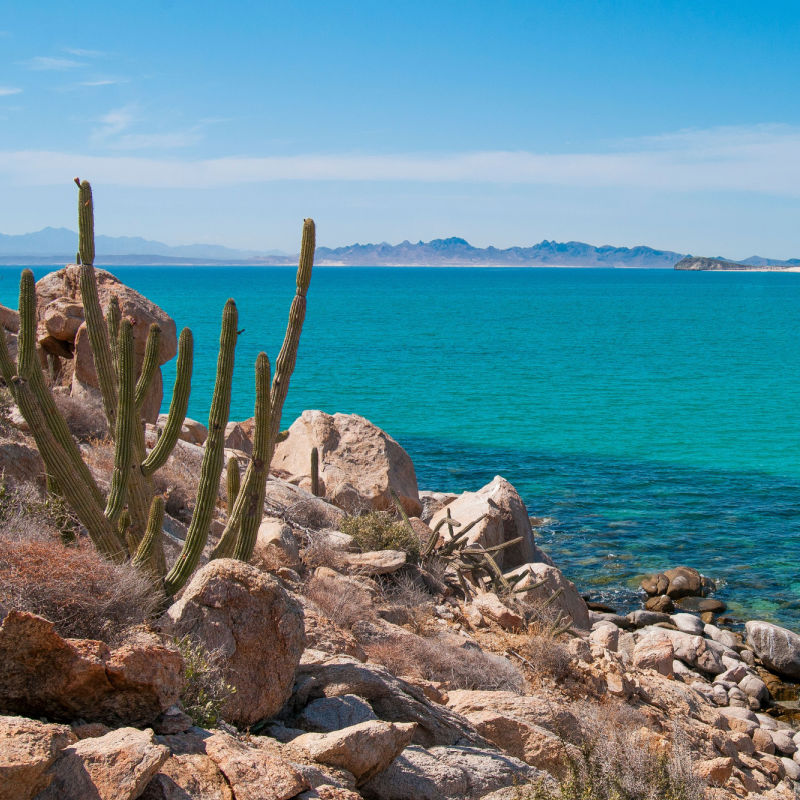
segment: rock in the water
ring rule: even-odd
[[[35,720],[14,716],[0,716],[0,800],[26,800],[46,788],[52,778],[46,772],[64,748],[76,741],[77,737],[68,726],[43,723]]]
[[[394,509],[390,490],[395,490],[408,516],[418,516],[422,510],[413,463],[407,453],[393,438],[364,418],[357,415],[331,414],[316,410],[307,410],[290,426],[288,437],[277,445],[271,466],[272,472],[310,490],[310,455],[315,446],[318,452],[320,485],[325,498],[349,512],[356,512],[365,507],[377,510]]]
[[[774,624],[762,621],[750,621],[746,623],[747,642],[766,666],[783,677],[795,680],[800,680],[800,635]]]
[[[318,763],[347,770],[356,778],[357,783],[362,783],[386,769],[399,753],[410,744],[416,726],[412,723],[395,723],[373,720],[360,723],[340,730],[327,733],[307,733],[293,740],[292,747],[304,750]]]
[[[649,611],[665,613],[671,613],[674,609],[672,598],[665,594],[649,597],[645,602],[645,609]]]
[[[669,583],[665,593],[675,600],[690,595],[697,596],[702,594],[704,586],[701,574],[696,570],[689,567],[681,566],[666,571],[662,574],[668,579]]]
[[[535,605],[548,604],[547,608],[554,616],[561,612],[571,618],[573,627],[583,630],[589,630],[590,626],[588,609],[584,600],[572,582],[568,580],[558,568],[542,563],[528,563],[505,574],[506,579],[524,573],[528,575],[515,584],[516,598]],[[522,592],[526,587],[530,587],[528,591]],[[536,586],[543,581],[542,585]],[[550,601],[557,594],[555,599]]]
[[[148,725],[177,701],[183,681],[183,661],[177,650],[164,646],[154,639],[142,639],[111,651],[102,641],[63,639],[54,630],[52,623],[36,615],[11,610],[0,627],[0,710],[67,721],[77,718],[114,724]]]
[[[156,742],[152,730],[143,731],[132,728],[120,728],[97,738],[87,738],[65,748],[48,772],[52,780],[48,787],[37,796],[37,800],[77,800],[82,797],[100,800],[134,800],[140,796],[153,776],[170,755],[168,748]]]
[[[463,527],[481,519],[466,535],[466,541],[470,544],[480,544],[488,548],[521,537],[521,542],[494,554],[496,562],[505,569],[543,560],[535,545],[534,535],[526,507],[515,488],[501,476],[496,476],[491,482],[476,492],[465,492],[434,514],[429,524],[433,529],[448,513]],[[446,525],[439,528],[439,535],[449,538]],[[454,528],[456,534],[460,528]]]
[[[275,714],[290,696],[296,668],[305,645],[305,638],[302,607],[283,588],[278,580],[252,566],[233,559],[216,559],[195,573],[180,599],[168,609],[164,625],[169,631],[179,637],[186,635],[203,643],[208,649],[220,651],[224,656],[223,678],[237,689],[221,709],[223,718],[235,724],[248,725]]]

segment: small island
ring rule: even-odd
[[[799,265],[788,263],[781,264],[769,263],[756,264],[732,261],[721,258],[686,256],[675,264],[674,269],[679,270],[706,271],[710,270],[717,271],[774,271],[795,272],[800,270]]]

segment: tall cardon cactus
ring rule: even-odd
[[[0,372],[30,428],[52,483],[73,509],[101,554],[114,561],[132,560],[134,564],[161,580],[167,596],[181,589],[195,569],[208,538],[224,463],[224,432],[229,419],[238,319],[235,301],[229,300],[224,307],[214,391],[194,511],[182,549],[171,569],[167,569],[162,543],[164,502],[154,489],[153,474],[166,463],[176,444],[188,408],[193,362],[192,332],[185,327],[179,338],[175,383],[166,424],[155,446],[148,452],[145,443],[142,407],[158,364],[160,329],[156,324],[149,329],[140,376],[137,381],[131,321],[122,317],[117,299],[112,297],[105,317],[102,312],[94,267],[94,219],[92,194],[89,182],[75,180],[79,187],[79,279],[86,323],[105,413],[114,443],[114,460],[108,495],[104,496],[88,468],[48,388],[36,350],[36,297],[33,273],[24,269],[20,283],[20,326],[17,363],[10,357],[4,333],[0,338]],[[305,220],[295,296],[291,306],[287,331],[270,385],[270,362],[264,352],[257,356],[254,445],[252,457],[240,483],[238,465],[228,464],[228,522],[212,557],[231,556],[247,561],[251,557],[263,511],[266,482],[290,377],[295,365],[315,249],[313,220]]]

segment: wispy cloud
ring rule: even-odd
[[[64,52],[65,52],[78,57],[95,58],[103,57],[108,54],[102,51],[77,48],[64,48]]]
[[[201,126],[182,131],[140,133],[130,129],[135,126],[139,118],[139,111],[136,106],[130,105],[110,111],[99,119],[100,125],[91,132],[90,140],[94,146],[100,146],[115,150],[155,150],[181,148],[194,144],[202,138],[199,132]]]
[[[23,63],[28,69],[36,71],[62,71],[72,69],[86,65],[84,63],[77,60],[58,57],[36,56]]]
[[[355,155],[351,154],[238,157],[193,160],[124,156],[97,156],[41,151],[0,152],[0,171],[17,183],[51,185],[56,175],[83,172],[109,184],[144,187],[198,188],[277,181],[370,181],[527,184],[581,187],[626,188],[661,191],[724,191],[753,192],[800,197],[800,128],[770,125],[677,132],[625,143],[613,151],[551,154],[522,151],[490,151],[433,155],[429,154]],[[131,122],[131,110],[120,109],[105,116],[99,134],[118,147],[133,146],[143,148],[169,145],[157,137],[176,137],[171,145],[179,146],[180,134],[157,134],[151,143],[145,139],[152,134],[133,134],[126,131]]]
[[[0,86],[0,97],[14,95],[19,94],[23,91],[21,88],[5,87]]]
[[[123,78],[106,78],[94,80],[82,81],[77,84],[77,86],[86,87],[101,87],[115,85],[128,82],[128,80]]]

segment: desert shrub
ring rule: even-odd
[[[341,565],[343,559],[341,550],[332,546],[329,540],[325,535],[320,535],[315,532],[305,535],[305,545],[301,553],[301,560],[308,569],[313,569],[317,567],[329,567],[335,569]]]
[[[519,800],[703,800],[704,784],[693,773],[690,754],[679,731],[674,729],[672,746],[664,750],[652,746],[630,720],[623,720],[612,709],[587,706],[581,715],[582,739],[578,744],[581,757],[568,757],[569,773],[554,792],[545,782],[517,788],[516,795]]]
[[[83,401],[61,392],[54,394],[55,403],[65,420],[70,431],[77,440],[85,442],[95,439],[103,439],[107,434],[108,429],[104,411],[93,403]]]
[[[6,480],[4,473],[0,471],[0,524],[2,531],[0,535],[10,539],[60,538],[64,543],[73,541],[80,528],[76,515],[61,497],[44,494],[35,484],[25,482],[13,485]]]
[[[149,580],[139,571],[127,564],[117,565],[103,559],[90,543],[77,543],[66,547],[57,537],[43,535],[44,528],[18,527],[4,528],[0,537],[0,604],[6,608],[39,614],[54,623],[56,631],[64,637],[98,639],[114,644],[120,640],[131,627],[142,623],[155,611],[159,602],[159,595]]]
[[[444,635],[426,638],[410,634],[378,640],[364,645],[364,649],[371,660],[381,664],[394,674],[411,676],[445,683],[448,689],[500,690],[522,692],[525,687],[524,678],[514,665],[504,657],[483,651],[475,647],[463,647],[461,642],[456,643],[452,637]]]
[[[556,682],[560,683],[570,675],[572,656],[561,636],[553,636],[550,627],[534,624],[528,626],[525,632],[515,637],[513,645],[514,653],[521,658],[534,676],[539,679],[549,678]]]
[[[0,384],[0,430],[6,430],[10,425],[10,421],[13,404],[9,391],[4,385]],[[2,335],[2,331],[0,331],[0,335]]]
[[[419,557],[420,551],[420,543],[417,535],[402,522],[395,520],[388,512],[370,511],[359,516],[349,516],[344,518],[339,525],[341,531],[353,537],[354,541],[363,551],[390,550],[400,550],[406,552],[412,561],[416,561]]]
[[[379,585],[381,593],[381,606],[390,612],[398,612],[413,628],[415,632],[419,634],[423,633],[434,617],[434,598],[426,588],[421,579],[405,570],[385,577]]]
[[[236,691],[235,687],[227,683],[223,678],[224,656],[220,651],[210,651],[201,643],[187,636],[174,640],[184,659],[184,687],[181,694],[181,703],[185,711],[197,726],[208,728],[216,726],[221,719],[221,711],[225,703]]]
[[[357,622],[374,619],[373,597],[366,589],[361,589],[354,581],[323,576],[313,576],[304,583],[303,594],[320,609],[327,618],[340,628],[349,629]]]

